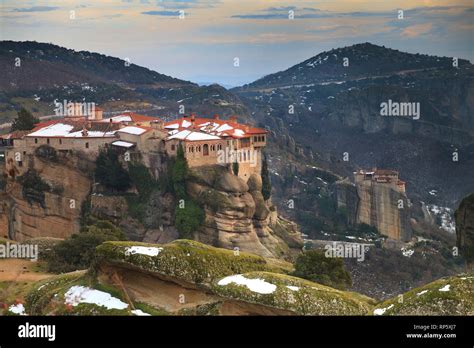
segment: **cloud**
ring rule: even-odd
[[[402,32],[401,35],[410,38],[417,37],[421,35],[429,33],[432,29],[433,27],[432,23],[421,23],[423,24],[419,24],[406,27]]]
[[[297,8],[294,6],[288,6],[286,7],[271,7],[257,12],[257,13],[238,14],[230,16],[233,18],[248,19],[287,19],[290,10],[294,10],[294,18],[297,19],[337,18],[346,17],[362,18],[367,17],[392,18],[397,18],[399,9],[395,9],[383,11],[366,11],[344,12],[323,11],[315,8]],[[447,14],[451,11],[462,10],[468,12],[473,11],[473,8],[468,8],[464,6],[434,6],[432,7],[418,7],[404,10],[404,17],[411,17],[420,15],[443,16]]]
[[[34,7],[24,8],[16,8],[11,11],[13,12],[44,12],[53,11],[59,9],[59,7],[49,6],[32,6]]]
[[[180,11],[174,11],[163,10],[159,11],[151,11],[141,12],[141,14],[157,16],[161,16],[170,17],[174,16],[178,17],[180,15]]]

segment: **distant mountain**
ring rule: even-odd
[[[454,208],[461,198],[474,190],[474,182],[466,179],[466,173],[474,171],[474,66],[466,60],[459,59],[457,67],[453,66],[453,58],[411,54],[367,43],[363,43],[322,53],[286,70],[269,75],[247,85],[233,89],[245,103],[256,120],[272,129],[278,137],[282,137],[295,148],[307,154],[311,153],[319,164],[343,176],[352,176],[352,171],[359,168],[370,168],[375,166],[399,170],[402,179],[407,181],[408,197],[428,203]],[[421,117],[389,117],[381,115],[381,104],[390,100],[399,103],[419,103]],[[281,193],[283,199],[295,193],[295,188],[292,181],[285,183],[290,189]],[[459,153],[459,161],[453,161],[453,152]],[[349,58],[349,66],[343,67],[344,57]],[[306,183],[311,182],[309,177],[299,177]],[[344,161],[343,155],[348,152],[348,161]],[[308,205],[308,214],[312,211]]]
[[[185,85],[193,85],[192,83],[167,76],[137,65],[129,63],[121,59],[87,51],[77,51],[60,47],[56,45],[31,41],[20,42],[10,41],[0,41],[0,65],[5,74],[0,83],[0,89],[4,91],[49,88],[58,85],[87,83],[91,84],[106,83],[117,83],[125,86],[138,85],[180,86]],[[16,58],[21,58],[20,66],[15,66]]]
[[[360,79],[368,77],[380,77],[419,71],[427,71],[431,69],[453,68],[453,59],[446,57],[438,57],[421,54],[412,54],[368,43],[362,43],[346,47],[335,49],[321,53],[283,71],[268,75],[249,84],[243,86],[243,89],[249,89],[292,86],[333,82],[337,82]],[[458,59],[458,65],[463,66],[470,63],[466,60]]]
[[[0,123],[11,121],[20,107],[25,107],[38,116],[53,114],[53,100],[59,100],[95,102],[107,111],[124,110],[138,111],[156,115],[177,116],[182,104],[186,113],[197,112],[209,115],[218,113],[224,116],[234,114],[247,115],[246,111],[238,97],[217,84],[201,87],[196,84],[171,77],[134,64],[129,64],[124,60],[96,53],[67,49],[56,45],[31,41],[20,42],[10,41],[0,41],[0,70],[2,74],[0,81]]]

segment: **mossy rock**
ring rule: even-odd
[[[251,272],[240,275],[247,279],[258,279],[265,282],[268,290],[273,288],[273,291],[266,293],[261,293],[250,289],[245,285],[239,285],[234,282],[224,285],[218,283],[221,279],[212,284],[212,290],[217,294],[221,296],[238,300],[277,308],[290,311],[300,315],[366,315],[370,313],[375,301],[362,295],[355,293],[341,291],[302,279],[286,275],[266,272]]]
[[[197,284],[211,284],[214,280],[219,279],[227,275],[256,271],[285,272],[274,263],[269,263],[262,257],[244,252],[234,253],[234,251],[212,247],[195,241],[185,240],[177,240],[168,244],[162,245],[133,242],[106,242],[97,247],[98,262],[116,262],[123,263],[138,267],[146,271],[153,272]],[[138,254],[126,254],[127,247],[140,246],[161,248],[159,255],[153,256]]]
[[[38,282],[34,285],[26,297],[25,310],[30,315],[63,315],[100,316],[133,315],[131,305],[124,309],[108,308],[101,305],[90,303],[80,303],[74,306],[65,304],[65,294],[73,285],[81,285],[93,289],[107,293],[123,302],[127,303],[122,290],[110,284],[102,284],[97,282],[97,280],[85,271],[77,271]],[[133,304],[135,308],[151,315],[167,315],[168,313],[163,310],[157,309],[149,305],[137,302]]]
[[[51,311],[55,311],[52,305],[52,300],[61,293],[65,293],[67,290],[63,291],[66,287],[78,284],[78,282],[82,281],[86,272],[84,271],[76,271],[44,280],[37,283],[27,295],[25,299],[26,299],[25,307],[26,311],[29,315],[45,315]]]
[[[474,315],[474,274],[443,278],[418,288],[413,289],[401,295],[379,303],[374,309],[374,314],[383,315]]]
[[[188,180],[194,182],[207,186],[213,187],[216,183],[219,178],[225,173],[229,172],[228,168],[218,165],[211,165],[207,166],[202,166],[190,168],[188,174]]]

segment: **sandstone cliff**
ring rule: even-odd
[[[474,268],[474,193],[473,193],[463,199],[455,213],[456,227],[457,245],[459,248],[461,253],[466,260],[470,268]]]
[[[187,191],[196,201],[204,207],[206,215],[205,222],[201,229],[195,233],[195,239],[204,243],[228,249],[238,248],[243,251],[251,252],[266,257],[281,257],[290,255],[290,247],[299,250],[302,246],[302,241],[295,225],[277,216],[275,209],[269,203],[264,201],[261,191],[262,184],[260,176],[254,174],[246,181],[230,173],[227,168],[220,166],[209,166],[205,167],[193,168],[187,184]]]
[[[372,185],[370,182],[357,185],[352,184],[347,179],[336,182],[336,194],[338,207],[345,207],[347,211],[350,223],[364,223],[376,227],[381,234],[395,240],[406,241],[410,240],[412,233],[410,223],[410,211],[407,196],[394,190],[389,185]]]
[[[79,231],[80,227],[81,207],[91,188],[91,178],[87,173],[92,173],[93,163],[89,159],[78,156],[58,154],[54,160],[44,158],[37,156],[29,155],[26,162],[27,168],[16,168],[21,175],[8,180],[2,200],[0,212],[0,221],[7,222],[1,230],[2,234],[7,233],[9,238],[19,241],[31,238],[44,236],[60,238],[65,238]],[[46,188],[41,191],[22,183],[22,179],[27,175],[39,178],[44,184]]]

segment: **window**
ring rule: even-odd
[[[197,146],[196,148],[196,152],[201,152],[201,146]]]
[[[59,139],[59,144],[62,144],[62,139]]]
[[[218,150],[222,150],[222,144],[218,144]]]
[[[39,143],[38,142],[38,139],[36,137],[35,139],[35,144]]]
[[[88,149],[89,148],[89,144],[87,141],[85,144],[85,148]]]
[[[203,154],[204,156],[208,156],[209,154],[209,146],[208,144],[204,144],[203,147]]]
[[[171,145],[171,151],[175,151],[176,146],[175,145]]]
[[[51,139],[47,138],[47,144],[50,144],[50,140]]]

